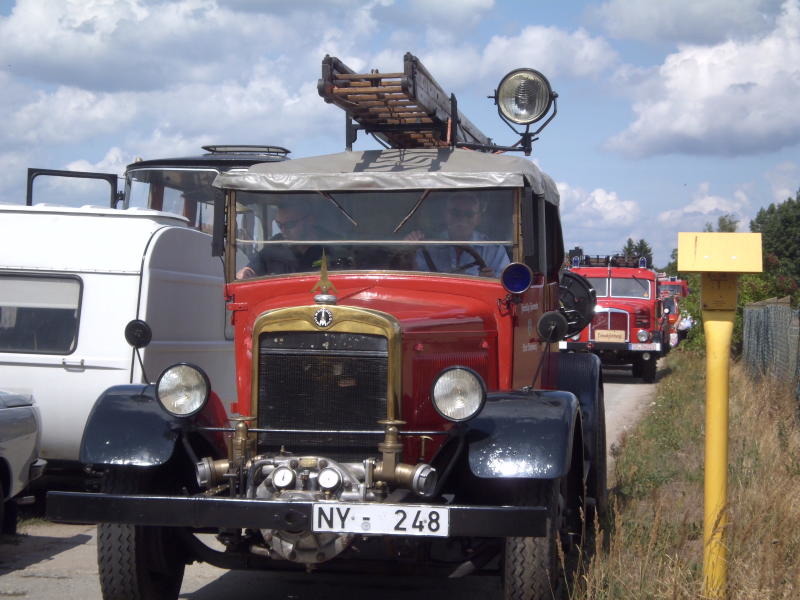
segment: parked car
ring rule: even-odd
[[[48,516],[59,521],[98,522],[98,559],[104,598],[178,597],[185,564],[201,560],[224,568],[335,572],[435,573],[457,577],[475,573],[501,575],[507,598],[548,599],[561,579],[563,553],[572,557],[606,507],[605,421],[599,359],[591,354],[558,354],[554,342],[576,332],[574,323],[590,319],[594,304],[568,299],[569,310],[560,308],[559,287],[563,248],[556,184],[530,160],[493,153],[499,148],[473,129],[414,56],[406,54],[402,86],[380,80],[394,75],[355,74],[334,57],[325,57],[319,89],[325,99],[345,106],[353,120],[398,148],[302,158],[219,175],[213,184],[225,192],[214,229],[225,262],[227,307],[233,315],[238,416],[227,422],[214,390],[216,382],[205,370],[184,360],[162,371],[156,383],[112,387],[100,396],[90,414],[80,452],[81,461],[105,472],[101,493],[49,492]],[[502,113],[528,124],[545,116],[555,97],[541,73],[518,69],[503,81],[497,94]],[[357,111],[361,100],[384,89],[410,113],[417,102],[432,122],[422,126],[417,116],[406,130],[376,110]],[[132,322],[128,339],[135,346],[145,346],[149,325]],[[214,533],[224,552],[205,544],[197,532]],[[528,149],[535,133],[526,126],[517,149]]]
[[[39,412],[30,395],[0,390],[0,532],[7,534],[16,532],[17,512],[15,500],[29,484],[41,475],[45,462],[38,457],[40,436],[39,423]]]
[[[657,359],[669,352],[670,311],[665,306],[657,291],[657,273],[648,268],[644,259],[616,255],[574,257],[570,272],[585,277],[596,291],[597,305],[590,325],[579,333],[559,342],[559,348],[564,352],[592,352],[598,355],[604,364],[615,365],[631,365],[633,376],[650,383],[656,379]]]

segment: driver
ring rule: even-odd
[[[310,271],[318,268],[323,252],[323,247],[317,244],[283,246],[273,245],[265,246],[253,256],[249,263],[236,273],[236,279],[243,279],[268,274],[279,274]],[[308,206],[292,203],[278,205],[275,221],[282,231],[270,239],[274,240],[312,240],[324,237],[317,225],[315,215]]]
[[[417,252],[415,260],[417,270],[476,275],[488,277],[499,277],[502,270],[509,262],[508,253],[503,245],[442,245],[428,246]],[[437,239],[459,241],[480,241],[488,239],[486,235],[476,229],[482,216],[481,204],[477,196],[469,192],[459,192],[448,198],[445,207],[446,230]],[[412,241],[419,241],[425,237],[421,231],[413,231],[405,238]]]

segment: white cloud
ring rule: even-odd
[[[618,56],[605,39],[591,35],[583,29],[570,32],[555,27],[527,26],[518,35],[510,37],[494,36],[485,47],[480,65],[481,75],[498,78],[508,71],[521,65],[533,66],[549,76],[564,75],[576,77],[595,77],[614,66],[618,60]],[[465,70],[462,63],[461,69]]]
[[[590,192],[560,181],[557,185],[561,199],[561,214],[563,229],[565,233],[565,247],[580,246],[588,254],[606,254],[615,252],[622,248],[626,238],[637,235],[635,230],[639,222],[640,208],[635,201],[620,199],[617,193],[598,188]]]
[[[729,41],[712,46],[686,46],[669,56],[654,75],[639,86],[639,98],[633,107],[637,118],[627,129],[611,139],[608,145],[612,149],[631,156],[647,156],[670,153],[705,154],[732,156],[777,150],[800,142],[800,111],[796,109],[800,92],[800,3],[796,0],[786,0],[774,31],[748,42]]]
[[[659,223],[676,231],[702,231],[709,222],[715,229],[719,217],[725,215],[733,215],[739,222],[739,230],[746,229],[747,216],[746,211],[749,206],[749,200],[745,191],[741,189],[734,191],[732,199],[712,194],[709,182],[703,182],[698,188],[690,202],[684,206],[659,213],[658,218]]]
[[[557,183],[562,202],[562,212],[566,218],[580,220],[584,225],[597,226],[610,226],[615,227],[629,225],[635,221],[639,213],[639,207],[635,201],[620,199],[617,193],[599,188],[586,192],[579,188],[574,188],[565,183]]]
[[[68,87],[60,87],[51,94],[40,92],[34,100],[18,109],[12,116],[3,137],[12,143],[30,143],[43,144],[65,142],[78,142],[98,134],[108,133],[125,126],[136,114],[136,104],[133,95],[125,93],[121,94],[98,94],[84,90]]]
[[[589,15],[600,23],[612,37],[631,39],[649,42],[659,41],[703,44],[720,42],[728,38],[762,33],[772,28],[782,0],[702,0],[672,0],[665,2],[646,0],[611,0],[598,7],[589,9]]]
[[[785,201],[789,198],[795,198],[797,192],[800,187],[800,165],[790,161],[784,161],[776,166],[765,175],[772,189],[772,195],[775,202],[780,203]]]

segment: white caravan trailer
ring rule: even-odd
[[[152,382],[166,366],[183,361],[199,364],[216,381],[224,384],[216,389],[228,412],[234,396],[234,359],[224,298],[223,266],[219,257],[211,257],[211,236],[189,226],[186,217],[149,209],[73,208],[43,205],[25,206],[0,205],[0,231],[4,232],[0,253],[0,383],[5,390],[34,395],[41,413],[41,457],[48,461],[48,469],[77,465],[82,433],[88,415],[99,395],[113,385],[145,382],[142,370],[123,334],[127,322],[137,318],[148,322],[153,332],[152,343],[141,351],[146,375]]]

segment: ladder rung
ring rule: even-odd
[[[402,78],[405,73],[382,73],[354,74],[338,73],[335,76],[336,79],[347,80],[370,79],[393,79]]]
[[[371,87],[357,88],[358,93],[399,93],[403,91],[401,86],[380,86],[378,87]],[[332,91],[333,95],[345,95],[352,94],[354,90],[353,88],[345,87],[334,87]]]

